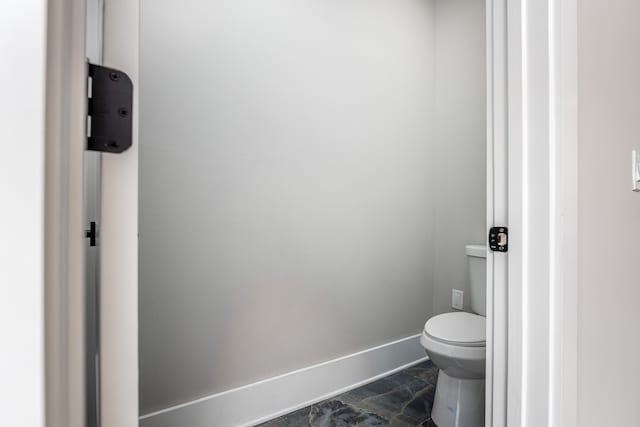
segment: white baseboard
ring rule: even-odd
[[[349,355],[230,390],[219,393],[149,414],[140,417],[139,427],[173,427],[252,426],[290,412],[342,393],[403,369],[427,359],[426,355],[419,342],[420,335],[415,335]]]

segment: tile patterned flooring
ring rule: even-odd
[[[429,427],[437,427],[430,417],[434,396],[438,370],[430,361],[426,361],[397,373],[332,398],[283,416],[263,424],[258,427],[367,427],[371,426],[408,427],[424,426]]]

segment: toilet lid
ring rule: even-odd
[[[466,346],[484,346],[486,341],[486,334],[485,317],[475,314],[464,312],[455,312],[438,315],[433,317],[426,322],[424,330],[427,335],[434,339],[455,345]]]

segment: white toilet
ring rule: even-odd
[[[420,341],[432,361],[439,369],[434,404],[432,410],[432,418],[438,427],[484,427],[486,336],[486,276],[486,245],[466,245],[465,250],[468,261],[470,280],[470,296],[472,313],[464,312],[446,313],[432,317],[426,323]]]

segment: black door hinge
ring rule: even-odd
[[[89,246],[94,247],[96,246],[97,236],[97,229],[96,222],[91,221],[93,222],[90,222],[90,228],[87,230],[85,230],[85,237],[89,239]]]
[[[131,80],[124,72],[118,70],[89,63],[88,68],[89,85],[88,102],[88,115],[90,119],[87,124],[88,134],[87,149],[94,151],[120,153],[128,149],[132,144],[132,121],[133,87]]]
[[[508,252],[508,228],[504,226],[499,226],[497,227],[491,227],[489,233],[489,247],[492,251],[501,252]]]

